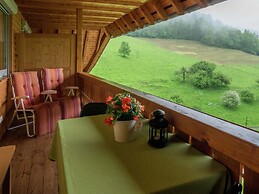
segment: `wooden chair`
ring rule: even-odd
[[[41,72],[41,76],[42,80],[43,90],[53,90],[57,91],[55,95],[52,95],[53,100],[59,101],[61,106],[62,114],[62,119],[70,118],[79,117],[81,109],[81,104],[80,99],[79,97],[75,95],[75,90],[76,90],[80,89],[78,87],[74,86],[63,87],[64,80],[63,69],[64,68],[43,68]],[[68,91],[67,97],[65,94],[64,90]]]
[[[44,98],[41,96],[39,80],[38,79],[37,71],[29,71],[27,72],[13,72],[10,76],[12,88],[13,97],[15,109],[9,126],[8,129],[9,130],[22,126],[26,125],[26,129],[28,137],[32,137],[36,135],[42,135],[53,132],[55,129],[57,121],[61,119],[61,108],[59,102],[44,102]],[[12,127],[10,127],[11,123],[12,124],[15,117],[19,120],[23,119],[26,123]],[[32,128],[29,127],[30,124],[32,124]]]

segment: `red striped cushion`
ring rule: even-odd
[[[41,99],[39,82],[37,74],[37,71],[29,71],[27,72],[13,72],[12,74],[12,78],[15,95],[16,96],[23,96],[27,95],[31,98],[27,99],[25,99],[24,102],[25,107],[29,107],[29,106],[41,103],[42,99]]]
[[[60,102],[62,113],[62,119],[71,118],[79,117],[81,109],[80,98],[77,96],[73,96],[75,97],[66,97],[62,98],[59,100]]]
[[[58,101],[54,101],[56,102],[51,102],[43,103],[36,105],[35,104],[32,108],[34,109],[35,113],[35,119],[36,135],[40,136],[43,135],[50,133],[51,133],[55,130],[57,123],[57,121],[61,119],[61,109]]]
[[[44,83],[44,90],[57,90],[58,97],[60,97],[62,96],[61,89],[61,85],[63,84],[64,80],[63,72],[63,68],[57,68],[53,69],[47,68],[43,68],[42,73],[42,79]],[[54,97],[53,97],[54,99],[56,98]]]

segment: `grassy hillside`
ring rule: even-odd
[[[122,84],[156,95],[169,100],[175,95],[179,95],[182,99],[184,105],[242,125],[248,124],[248,126],[259,126],[259,84],[256,84],[255,80],[259,79],[259,57],[251,55],[238,51],[205,46],[192,41],[174,40],[154,40],[142,39],[123,36],[118,38],[112,39],[97,64],[92,71],[91,74]],[[174,73],[178,69],[183,66],[189,66],[201,60],[215,62],[217,66],[216,70],[220,71],[228,75],[232,80],[231,85],[227,88],[214,90],[210,89],[198,89],[188,84],[181,83]],[[247,89],[255,95],[256,101],[251,104],[242,103],[236,110],[227,109],[222,106],[220,98],[223,92],[231,89],[238,91]],[[123,40],[129,43],[131,50],[130,56],[126,58],[119,56],[118,51]]]

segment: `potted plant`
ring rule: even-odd
[[[136,121],[140,118],[142,118],[142,112],[144,111],[144,107],[136,98],[132,97],[130,93],[119,93],[114,96],[109,96],[106,101],[107,106],[107,110],[106,113],[110,116],[105,119],[105,124],[109,125],[113,125],[114,128],[115,140],[120,142],[124,142],[131,141],[133,137],[134,125],[135,127]]]

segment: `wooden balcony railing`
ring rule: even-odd
[[[166,118],[169,122],[171,131],[182,139],[211,157],[220,162],[229,168],[231,172],[232,182],[243,182],[244,190],[244,194],[252,194],[259,193],[259,133],[249,129],[223,120],[185,107],[142,92],[101,79],[85,73],[80,73],[79,75],[83,96],[82,96],[85,101],[105,101],[107,97],[123,91],[127,91],[133,94],[145,107],[144,116],[149,117],[152,111],[159,108],[164,110],[166,113]]]

